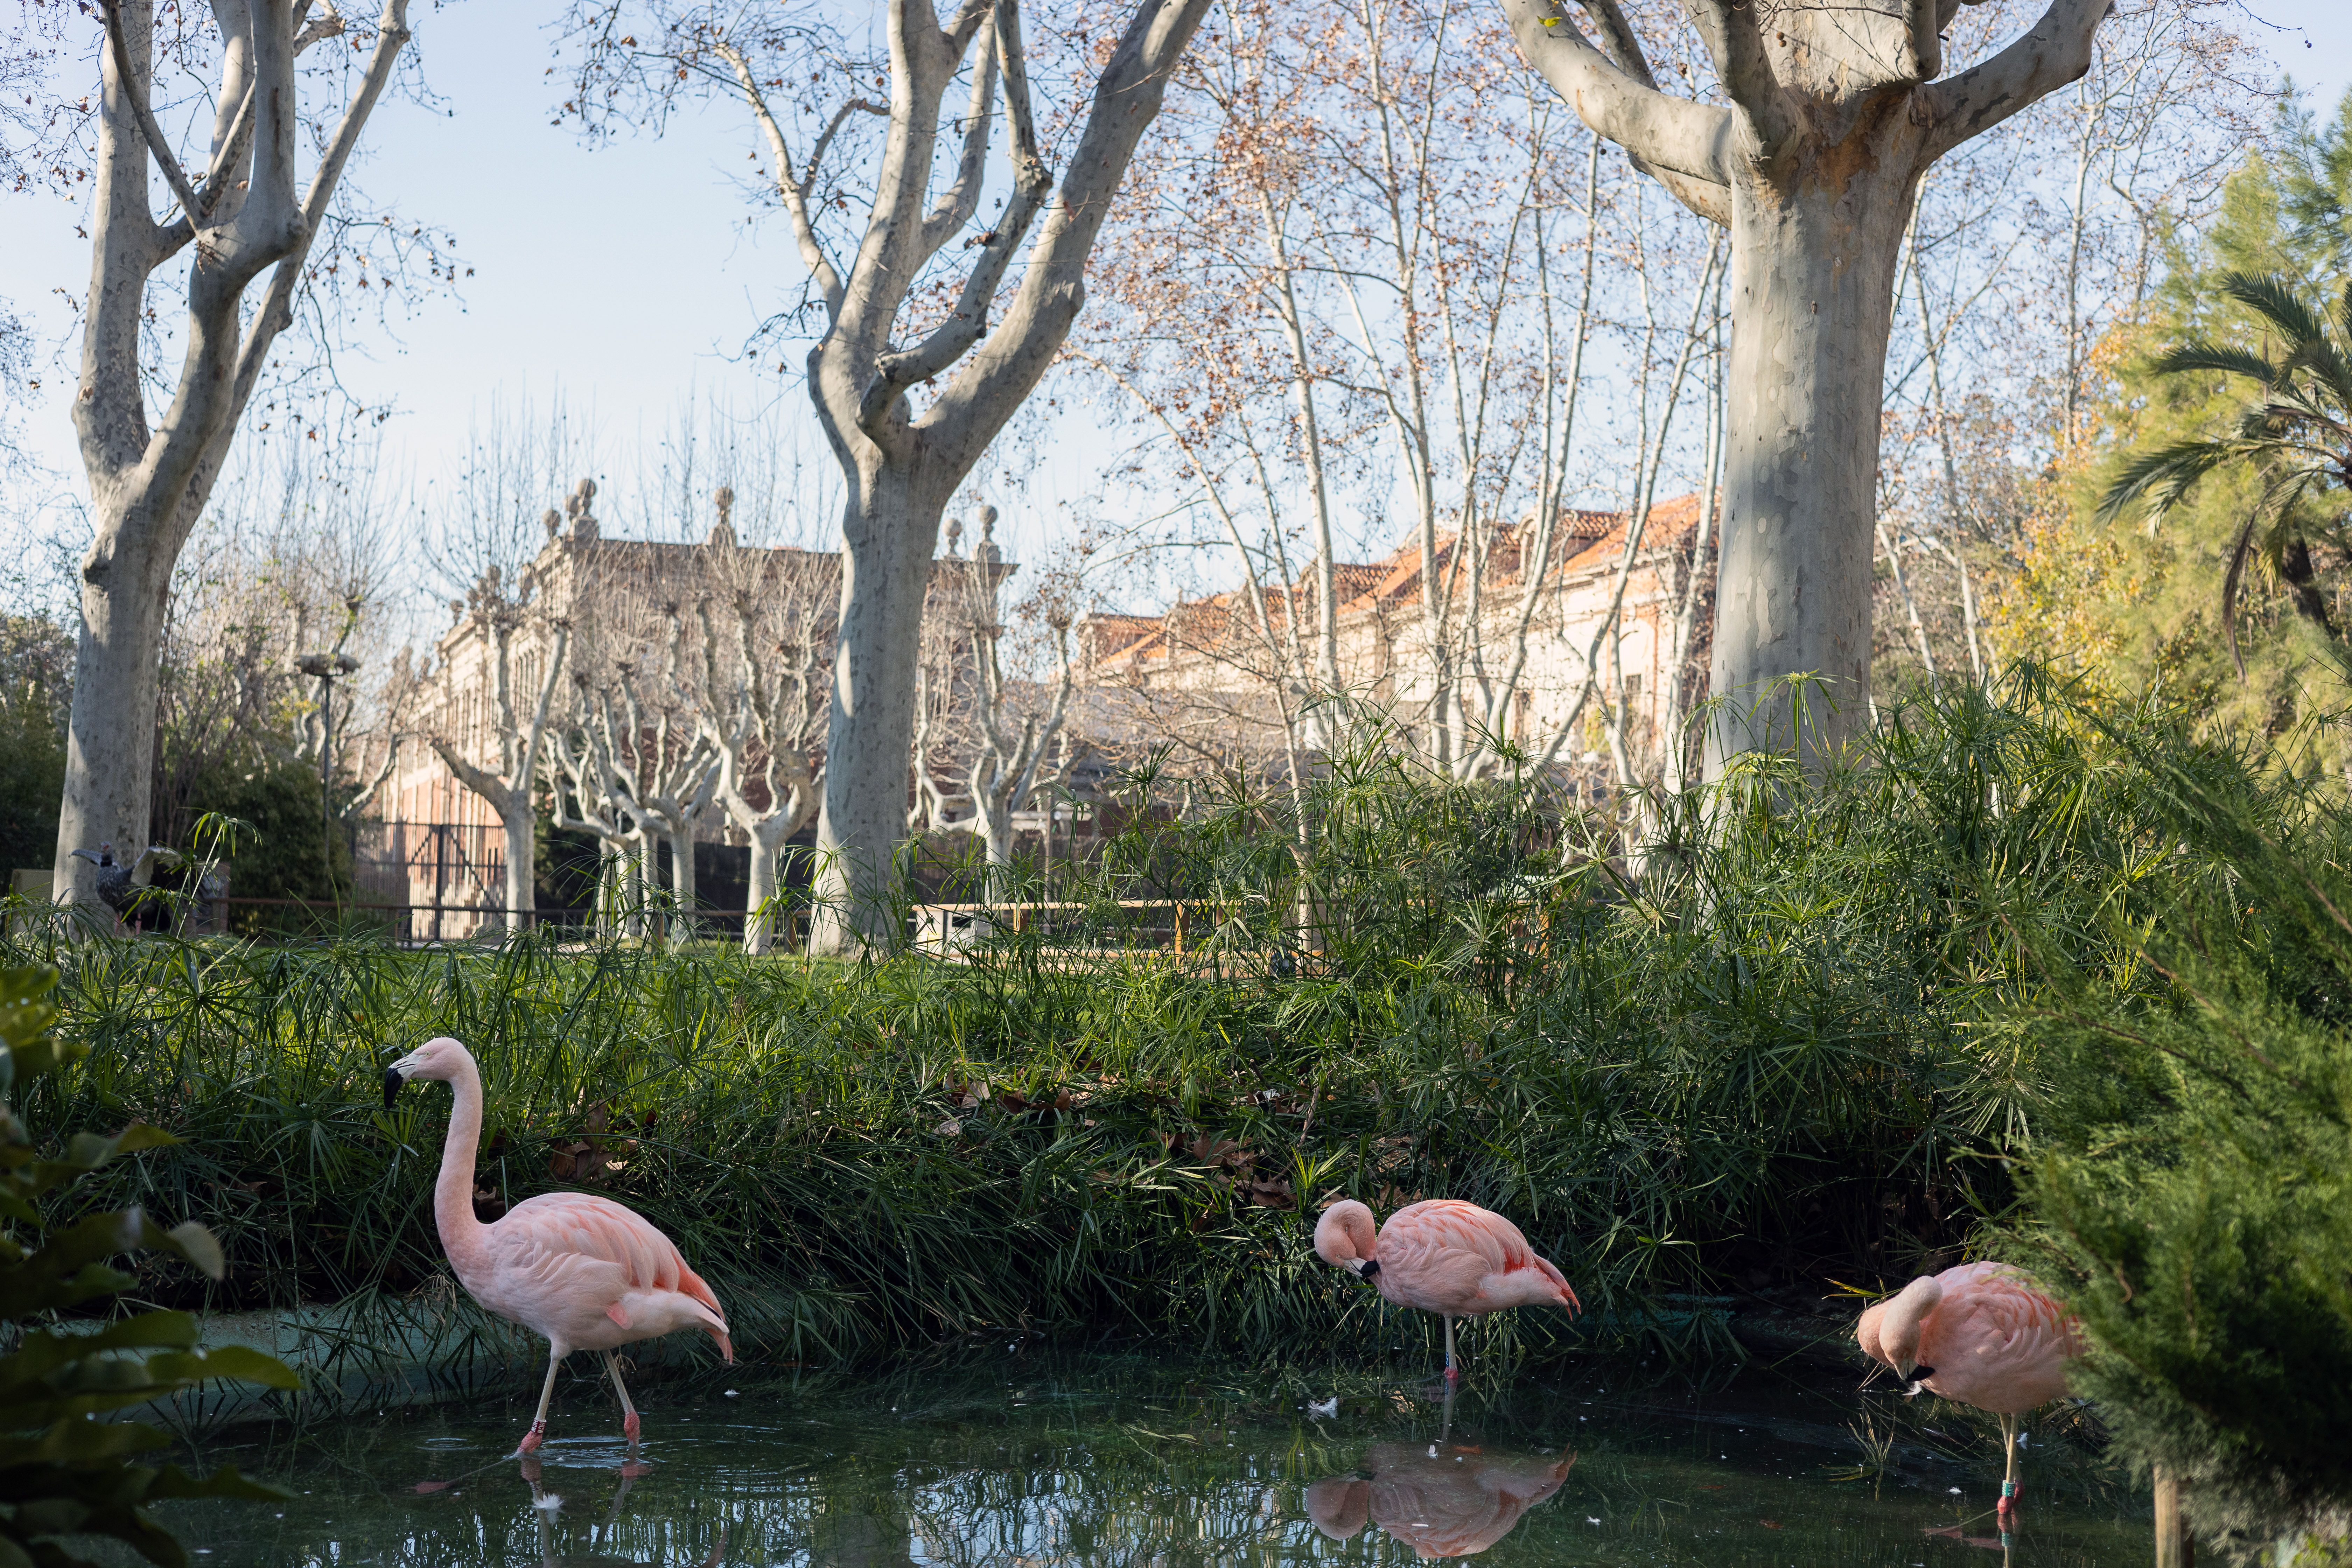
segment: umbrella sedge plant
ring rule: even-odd
[[[13,961],[58,963],[62,1027],[87,1054],[25,1107],[37,1127],[152,1121],[182,1139],[100,1172],[106,1200],[208,1216],[230,1265],[219,1282],[161,1265],[142,1289],[175,1307],[309,1310],[333,1367],[360,1372],[420,1357],[467,1373],[532,1362],[451,1289],[429,1215],[446,1099],[418,1097],[386,1113],[374,1089],[383,1061],[439,1033],[464,1039],[481,1062],[488,1106],[476,1203],[487,1216],[535,1193],[576,1186],[619,1196],[665,1230],[719,1292],[748,1354],[838,1364],[1007,1330],[1181,1346],[1253,1357],[1428,1355],[1430,1326],[1383,1310],[1307,1248],[1315,1209],[1343,1194],[1386,1212],[1418,1196],[1459,1195],[1507,1214],[1564,1270],[1589,1309],[1576,1324],[1520,1313],[1471,1330],[1479,1359],[1642,1340],[1689,1359],[1734,1353],[1720,1310],[1729,1297],[1811,1303],[1836,1279],[1895,1279],[1959,1251],[1974,1224],[2011,1201],[2004,1154],[2030,1136],[2048,1091],[2008,1010],[2055,963],[2115,963],[2115,931],[2184,860],[2143,826],[2147,750],[2188,745],[2168,710],[2098,700],[2028,667],[1987,688],[1952,687],[1886,710],[1853,763],[1804,786],[1771,757],[1682,798],[1586,809],[1531,772],[1465,784],[1433,775],[1374,723],[1299,793],[1234,790],[1182,816],[1140,810],[1087,861],[1057,868],[1055,899],[1081,907],[944,956],[909,950],[845,963],[748,957],[713,943],[580,943],[554,931],[404,952],[357,934],[305,944],[16,937]],[[2265,784],[2270,810],[2300,811],[2299,784]],[[1165,907],[1182,906],[1188,942],[1172,952]],[[996,872],[999,900],[1034,889]],[[1131,778],[1138,806],[1165,785]]]

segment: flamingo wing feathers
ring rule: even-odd
[[[2063,1394],[2065,1364],[2083,1352],[2079,1327],[2061,1306],[2014,1268],[1995,1262],[1961,1265],[1937,1277],[1944,1294],[1923,1327],[1920,1356],[1937,1369],[1927,1384],[1937,1393],[1998,1413],[2018,1413]]]
[[[1416,1203],[1396,1212],[1381,1229],[1377,1252],[1381,1269],[1377,1279],[1385,1294],[1405,1305],[1459,1316],[1553,1299],[1553,1290],[1574,1300],[1559,1270],[1535,1252],[1517,1227],[1503,1216],[1460,1200],[1438,1199]]]
[[[702,1304],[723,1321],[724,1312],[709,1287],[686,1263],[675,1245],[653,1225],[618,1202],[589,1194],[568,1193],[539,1195],[519,1204],[490,1228],[502,1261],[517,1274],[583,1289],[603,1284],[615,1300],[629,1291],[656,1290],[678,1292]]]

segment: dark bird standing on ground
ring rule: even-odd
[[[83,848],[71,851],[71,855],[92,862],[99,869],[93,880],[100,899],[119,915],[128,916],[142,894],[151,887],[156,868],[171,869],[180,865],[182,858],[177,852],[160,846],[150,846],[128,867],[115,861],[111,842],[102,842],[96,853]]]

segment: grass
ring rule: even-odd
[[[1058,896],[1092,903],[1055,932],[1003,933],[959,963],[907,954],[842,965],[618,945],[565,952],[548,940],[398,952],[356,939],[306,946],[16,940],[10,952],[63,964],[66,1028],[92,1049],[66,1086],[27,1108],[41,1127],[158,1121],[187,1141],[131,1161],[103,1196],[212,1224],[232,1260],[223,1285],[158,1271],[149,1294],[170,1304],[243,1308],[344,1300],[390,1317],[446,1292],[428,1207],[447,1095],[428,1088],[380,1110],[380,1064],[436,1033],[473,1047],[488,1087],[485,1210],[566,1185],[612,1193],[667,1229],[728,1303],[740,1342],[777,1360],[849,1363],[979,1331],[1162,1342],[1257,1359],[1423,1351],[1434,1325],[1390,1312],[1307,1250],[1312,1208],[1337,1192],[1387,1208],[1416,1196],[1461,1195],[1507,1213],[1569,1274],[1590,1315],[1509,1314],[1481,1331],[1488,1354],[1643,1339],[1691,1356],[1728,1348],[1690,1297],[1776,1288],[1807,1297],[1955,1259],[1973,1226],[2011,1201],[2006,1155],[2030,1136],[2048,1093],[2013,1011],[2062,965],[2127,963],[2116,930],[2150,904],[2156,882],[2209,869],[2146,826],[2135,747],[2176,744],[2164,710],[2099,706],[2024,670],[1996,692],[1957,691],[1887,713],[1856,764],[1808,788],[1770,755],[1635,826],[1576,812],[1539,780],[1452,784],[1424,774],[1374,730],[1338,759],[1304,802],[1236,795],[1184,823],[1141,817]],[[1128,898],[1187,902],[1188,954],[1115,952]],[[2263,784],[2266,810],[2306,810],[2301,785]]]

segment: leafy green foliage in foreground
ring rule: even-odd
[[[2346,1561],[2352,1514],[2352,921],[2343,824],[2332,815],[2283,820],[2239,780],[2194,774],[2152,756],[2146,770],[2166,786],[2158,821],[2185,845],[2220,858],[2229,877],[2179,879],[2137,950],[2142,963],[2088,977],[2037,1024],[2046,1070],[2061,1089],[2025,1189],[2040,1240],[2095,1346],[2074,1385],[2095,1398],[2123,1452],[2139,1465],[2162,1464],[2181,1479],[2199,1533],[2239,1560],[2266,1552],[2282,1534],[2315,1531],[2310,1560]]]
[[[1831,1279],[1894,1280],[1955,1258],[1978,1214],[2008,1200],[2003,1149],[2029,1134],[2050,1093],[2004,1017],[2044,961],[2106,963],[2113,913],[2137,913],[2172,847],[2142,832],[2144,774],[2061,693],[2023,676],[1998,700],[1964,692],[1892,715],[1867,765],[1809,790],[1769,758],[1678,810],[1636,885],[1599,825],[1535,783],[1433,781],[1375,742],[1339,761],[1309,797],[1306,857],[1286,799],[1230,801],[1195,822],[1144,819],[1106,848],[1076,927],[1002,936],[962,963],[909,955],[847,967],[615,945],[570,952],[545,941],[423,952],[142,942],[60,949],[69,1035],[90,1054],[34,1108],[43,1126],[145,1118],[185,1139],[109,1168],[115,1198],[213,1215],[232,1266],[224,1283],[159,1273],[148,1294],[181,1307],[347,1302],[383,1322],[448,1297],[428,1200],[448,1099],[423,1092],[380,1110],[380,1064],[436,1033],[465,1039],[482,1059],[489,1101],[479,1201],[486,1214],[556,1186],[611,1191],[665,1227],[726,1300],[740,1342],[794,1358],[852,1359],[985,1329],[1159,1337],[1259,1357],[1422,1349],[1425,1326],[1312,1259],[1307,1216],[1334,1192],[1389,1209],[1420,1195],[1459,1194],[1509,1214],[1565,1269],[1590,1308],[1581,1342],[1704,1334],[1683,1293],[1777,1287],[1814,1301]],[[1172,894],[1187,903],[1186,955],[1121,948],[1130,900]],[[1563,1317],[1527,1312],[1483,1327],[1487,1347],[1567,1335]],[[2169,733],[2152,710],[2118,716],[2129,732]]]
[[[223,1469],[207,1478],[132,1463],[131,1457],[165,1445],[164,1435],[137,1422],[98,1422],[95,1414],[141,1405],[215,1378],[239,1378],[283,1388],[294,1385],[291,1372],[268,1357],[240,1348],[198,1351],[196,1321],[184,1312],[145,1311],[103,1325],[59,1323],[56,1315],[111,1298],[136,1282],[108,1260],[144,1249],[172,1254],[217,1279],[224,1261],[214,1237],[194,1221],[163,1230],[137,1207],[88,1215],[26,1246],[21,1237],[45,1229],[42,1202],[123,1155],[158,1149],[173,1141],[152,1127],[134,1123],[117,1138],[79,1133],[46,1158],[5,1101],[0,1101],[0,1211],[13,1234],[0,1237],[0,1322],[19,1326],[12,1352],[0,1359],[0,1568],[79,1564],[57,1537],[94,1534],[121,1540],[163,1568],[183,1568],[186,1559],[176,1541],[142,1511],[152,1500],[194,1497],[267,1499],[284,1495]],[[57,1073],[80,1048],[51,1041],[53,971],[26,967],[0,973],[0,1096]]]

